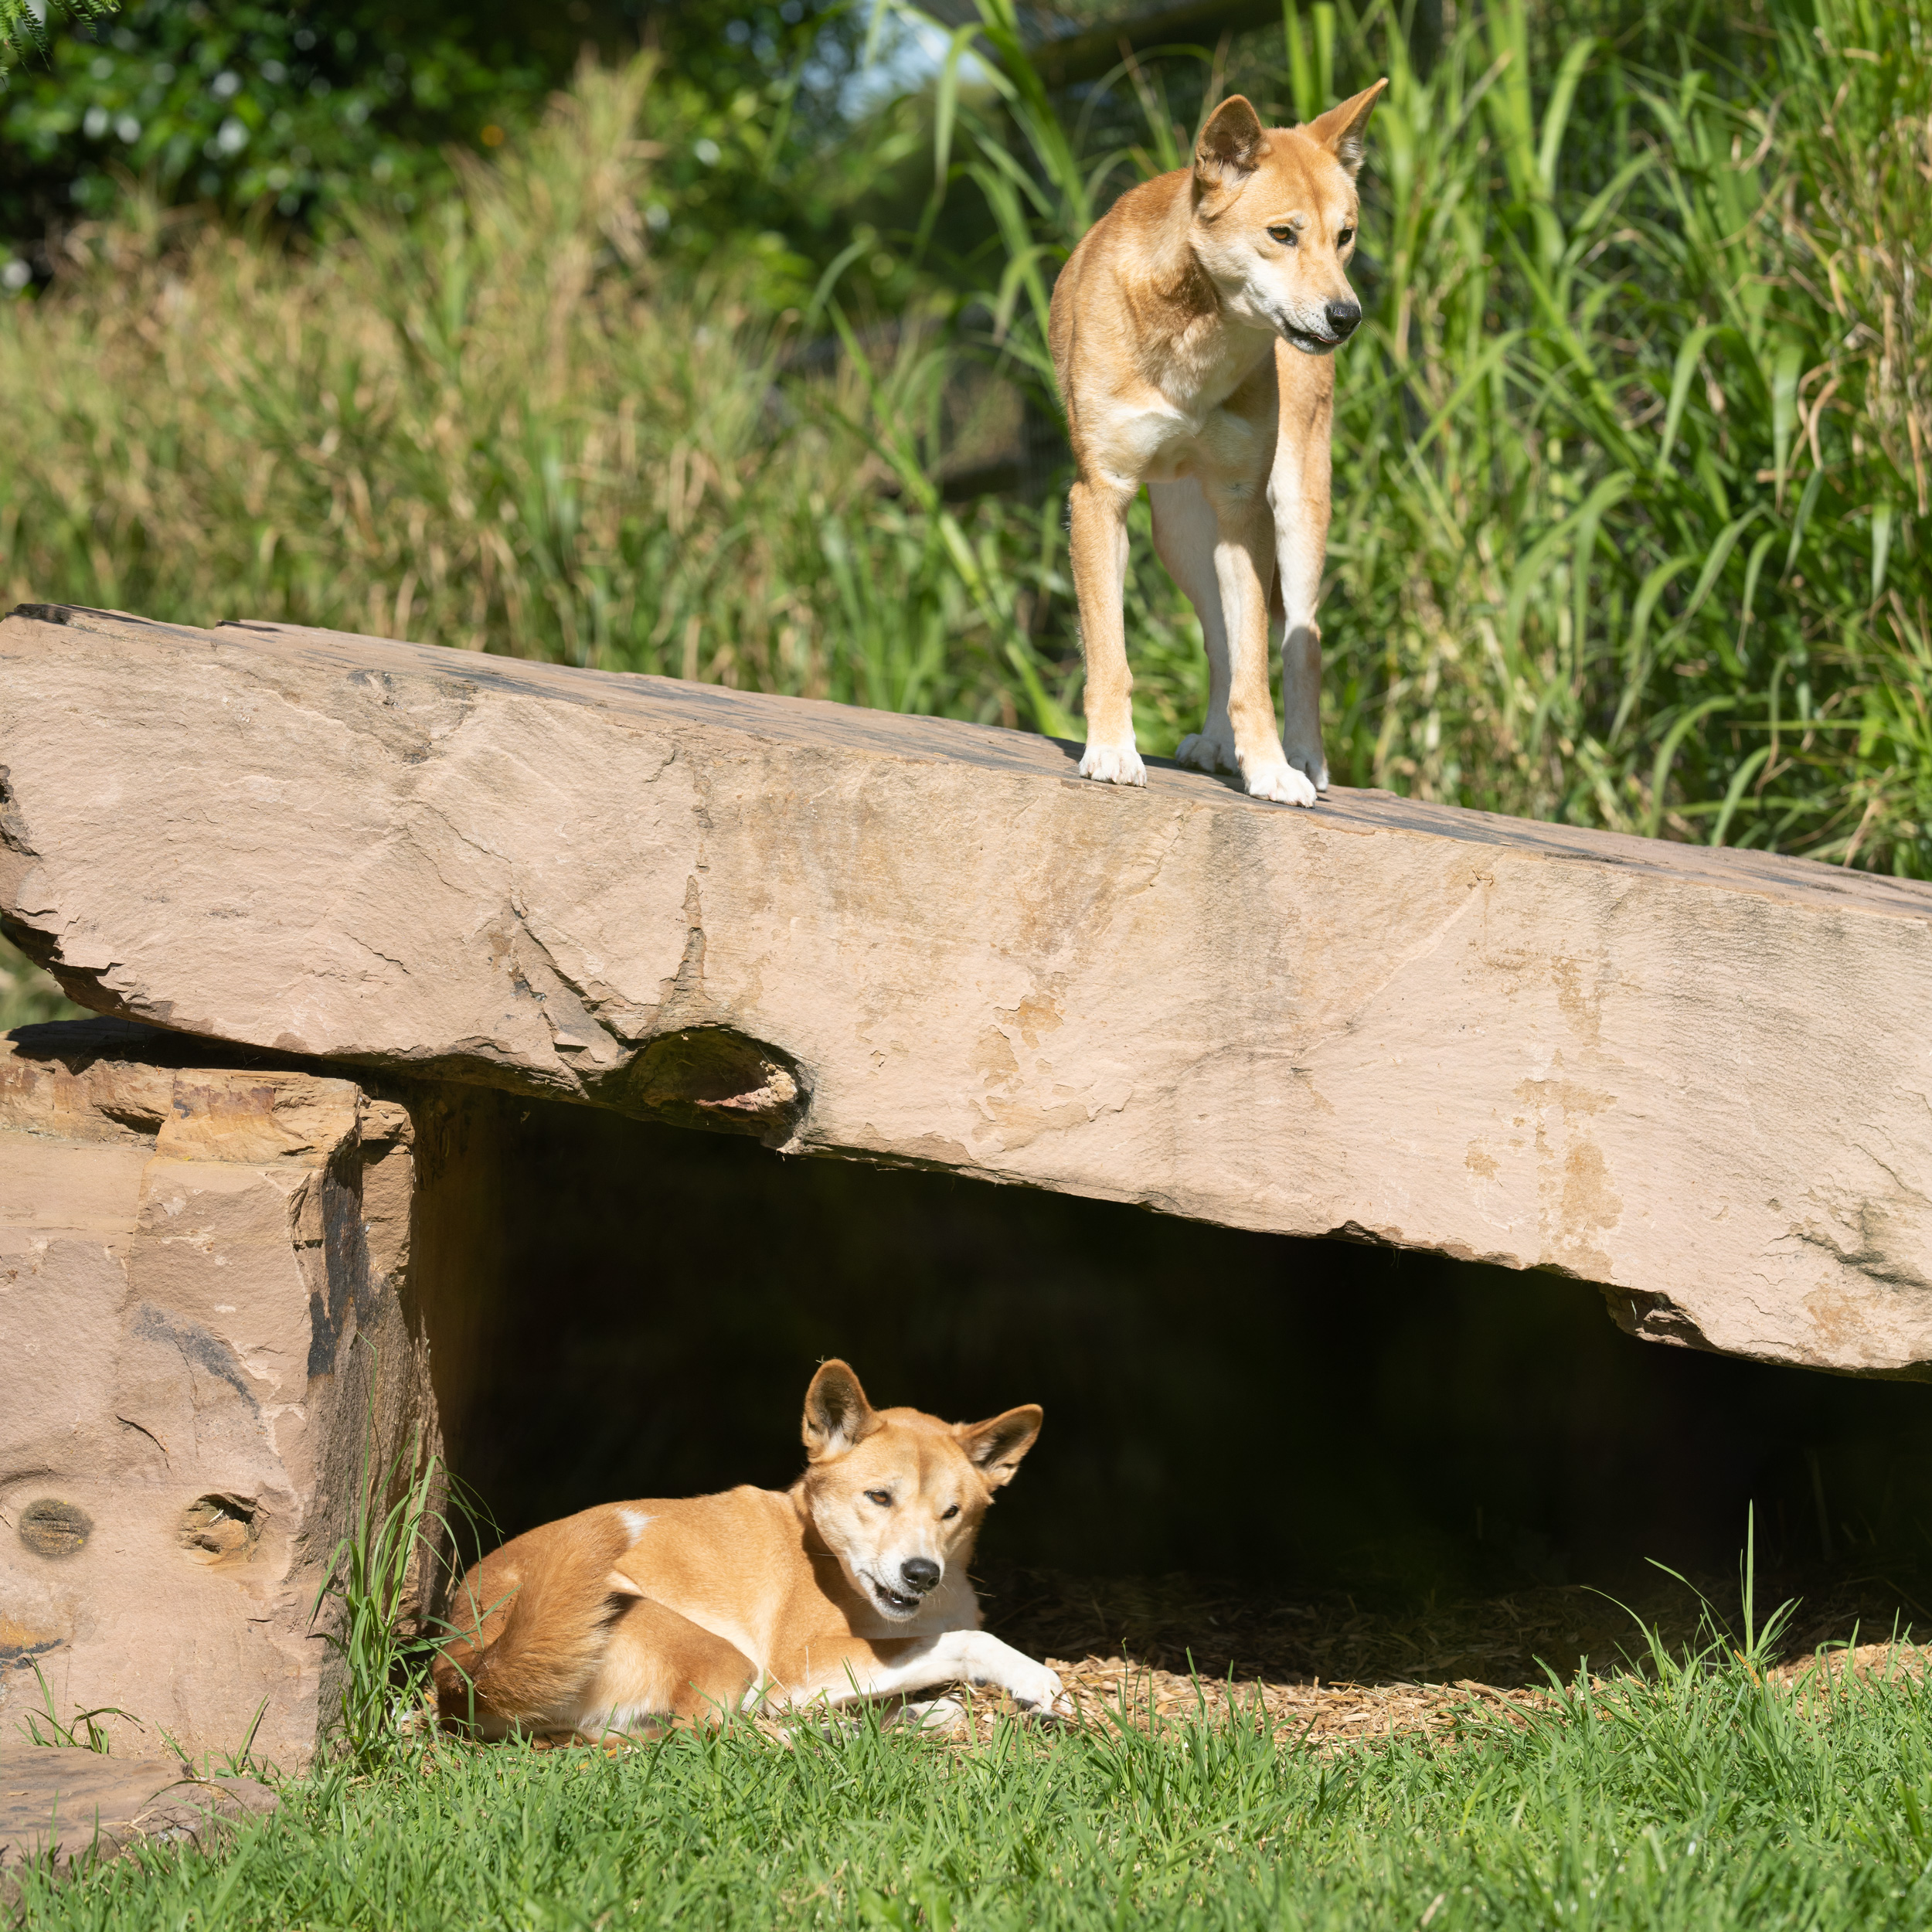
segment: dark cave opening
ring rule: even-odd
[[[1870,1573],[1891,1580],[1905,1614],[1932,1518],[1932,1389],[1845,1379],[1641,1343],[1615,1329],[1590,1285],[1363,1244],[1240,1233],[1091,1200],[829,1160],[786,1160],[748,1140],[639,1123],[594,1111],[494,1097],[499,1179],[491,1206],[497,1284],[468,1314],[468,1396],[452,1408],[454,1466],[506,1535],[596,1502],[788,1483],[801,1468],[800,1401],[818,1361],[845,1355],[873,1398],[968,1420],[1030,1400],[1047,1411],[1042,1441],[988,1521],[980,1563],[1097,1578],[1192,1573],[1270,1593],[1332,1591],[1387,1605],[1580,1583],[1617,1591],[1657,1578],[1647,1559],[1699,1578],[1733,1577],[1753,1505],[1760,1563],[1772,1580]]]

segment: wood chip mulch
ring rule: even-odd
[[[1655,1626],[1675,1653],[1710,1637],[1697,1597],[1679,1584],[1621,1605],[1590,1589],[1554,1586],[1492,1600],[1427,1604],[1406,1613],[1364,1610],[1346,1597],[1285,1599],[1272,1593],[1185,1577],[1119,1580],[1063,1579],[1048,1573],[1007,1571],[986,1594],[989,1628],[1059,1672],[1084,1725],[1155,1726],[1197,1719],[1267,1726],[1278,1739],[1321,1749],[1454,1732],[1487,1718],[1520,1723],[1553,1703],[1549,1673],[1568,1683],[1580,1668],[1613,1676],[1646,1654],[1633,1614]],[[1886,1577],[1823,1580],[1790,1624],[1781,1662],[1770,1675],[1809,1704],[1845,1693],[1848,1679],[1924,1675],[1932,1654],[1908,1641],[1915,1597]],[[981,1696],[941,1733],[961,1743],[992,1734],[1004,1702]],[[1897,1633],[1898,1641],[1856,1642],[1872,1630]],[[1712,1580],[1705,1595],[1721,1605],[1723,1584]]]
[[[1077,1726],[1094,1729],[1125,1726],[1144,1731],[1199,1722],[1265,1728],[1282,1745],[1321,1751],[1432,1736],[1450,1738],[1488,1719],[1521,1724],[1556,1702],[1552,1691],[1526,1686],[1502,1688],[1466,1679],[1448,1683],[1305,1684],[1199,1679],[1114,1657],[1089,1656],[1078,1662],[1049,1658],[1075,1702]],[[1923,1679],[1932,1668],[1932,1651],[1907,1643],[1883,1642],[1817,1652],[1776,1666],[1767,1680],[1796,1696],[1801,1707],[1821,1716],[1832,1702],[1849,1694],[1851,1680]],[[947,1722],[930,1722],[926,1728],[951,1743],[987,1743],[1012,1707],[1004,1699],[981,1695],[962,1699],[963,1709]]]
[[[1088,1657],[1077,1662],[1049,1658],[1073,1697],[1082,1721],[1092,1726],[1128,1723],[1141,1729],[1205,1717],[1209,1722],[1266,1725],[1277,1737],[1318,1747],[1450,1730],[1474,1708],[1488,1708],[1502,1716],[1542,1701],[1543,1692],[1508,1692],[1467,1679],[1451,1683],[1323,1684],[1199,1679],[1114,1658]]]
[[[1149,1578],[1087,1578],[1012,1568],[989,1573],[981,1590],[988,1629],[1033,1657],[1123,1658],[1181,1677],[1287,1685],[1451,1685],[1468,1682],[1503,1689],[1547,1688],[1550,1673],[1567,1682],[1580,1666],[1613,1672],[1647,1653],[1637,1619],[1656,1628],[1673,1654],[1699,1642],[1704,1606],[1690,1588],[1656,1574],[1645,1586],[1610,1594],[1580,1586],[1551,1585],[1484,1598],[1430,1597],[1419,1603],[1375,1607],[1337,1591],[1294,1591],[1183,1574]],[[1902,1638],[1932,1630],[1932,1582],[1917,1577],[1856,1573],[1762,1579],[1757,1614],[1790,1597],[1799,1604],[1782,1648],[1785,1662],[1808,1660],[1821,1645]],[[1739,1594],[1735,1577],[1696,1580],[1707,1600],[1735,1620]]]
[[[1879,1642],[1818,1652],[1814,1656],[1789,1661],[1767,1673],[1770,1680],[1796,1691],[1803,1700],[1826,1700],[1849,1695],[1853,1684],[1900,1679],[1922,1681],[1932,1664],[1932,1651],[1908,1643]]]

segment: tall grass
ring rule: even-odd
[[[1776,60],[1740,71],[1685,36],[1636,53],[1616,13],[1534,18],[1525,0],[1465,12],[1428,77],[1416,73],[1389,0],[1314,7],[1305,26],[1289,0],[1279,88],[1302,113],[1386,70],[1393,83],[1372,123],[1360,287],[1369,325],[1341,361],[1328,633],[1330,760],[1351,780],[1513,811],[1705,841],[1770,845],[1921,873],[1931,866],[1927,466],[1932,459],[1932,315],[1923,293],[1932,231],[1932,10],[1802,0],[1774,15]],[[1114,152],[1070,134],[1027,66],[1010,0],[978,0],[1006,77],[992,113],[960,98],[954,65],[941,85],[974,142],[969,175],[1006,240],[1006,275],[986,297],[1016,363],[1040,367],[1050,264],[1078,238],[1107,183],[1185,162],[1193,125],[1130,63],[1144,138]]]
[[[0,1034],[18,1027],[55,1020],[83,1018],[85,1010],[64,998],[55,981],[9,943],[0,939]]]
[[[354,1522],[335,1547],[311,1608],[311,1621],[337,1658],[337,1708],[322,1724],[333,1747],[360,1769],[379,1767],[396,1753],[421,1713],[431,1662],[447,1628],[437,1614],[442,1594],[438,1573],[455,1548],[456,1538],[443,1510],[449,1487],[440,1455],[423,1453],[419,1438],[381,1470],[366,1464]]]
[[[1928,0],[1776,0],[1721,43],[1615,12],[1563,17],[1502,0],[1461,15],[1427,77],[1410,68],[1392,0],[1295,9],[1272,72],[1218,77],[1302,109],[1387,70],[1393,83],[1372,125],[1360,288],[1369,320],[1342,360],[1325,702],[1338,777],[1510,811],[1932,875],[1932,568],[1926,536],[1932,451],[1932,68]],[[928,305],[879,325],[842,314],[835,282],[802,314],[760,312],[726,283],[667,284],[637,213],[653,161],[650,67],[585,75],[524,148],[413,222],[367,219],[351,240],[307,259],[154,216],[74,239],[63,286],[0,315],[13,461],[0,478],[0,578],[12,596],[118,604],[193,621],[241,612],[1063,731],[1077,711],[1078,669],[1057,498],[948,504],[935,484],[962,359],[976,355],[1050,403],[1040,330],[1058,260],[1120,186],[1185,157],[1201,108],[1155,63],[1075,103],[1040,84],[1006,0],[985,0],[934,94],[936,184],[923,236],[937,264],[947,197],[977,197],[998,236],[991,264],[946,269]],[[1157,752],[1189,727],[1205,692],[1193,624],[1141,532],[1128,591],[1138,726]],[[969,48],[992,80],[964,85]]]
[[[668,295],[654,278],[641,213],[654,149],[647,140],[651,63],[584,76],[527,147],[499,168],[467,167],[460,195],[417,221],[366,218],[350,240],[306,258],[155,214],[72,239],[66,287],[0,315],[0,375],[15,442],[0,483],[0,576],[12,597],[77,598],[200,623],[243,613],[909,709],[947,709],[1012,720],[1011,606],[1052,568],[1053,520],[995,505],[956,519],[891,493],[900,469],[919,475],[944,365],[910,345],[876,368],[847,358],[827,380],[780,380],[798,318],[756,314],[723,286]],[[975,587],[965,563],[985,553],[992,592]]]

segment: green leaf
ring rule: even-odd
[[[1685,736],[1702,721],[1713,713],[1732,708],[1737,700],[1728,695],[1708,698],[1684,712],[1672,724],[1658,748],[1653,767],[1646,836],[1658,837],[1664,811],[1664,791],[1672,764]]]
[[[1668,473],[1669,457],[1689,398],[1691,385],[1706,345],[1717,331],[1717,325],[1706,324],[1692,328],[1679,349],[1675,361],[1671,390],[1654,473],[1660,479]]]
[[[1774,461],[1776,478],[1777,500],[1781,507],[1797,419],[1797,396],[1805,358],[1802,345],[1788,342],[1781,345],[1774,358],[1772,388]],[[1792,555],[1795,556],[1797,543],[1794,537]]]
[[[0,0],[0,70],[9,61],[32,53],[45,54],[49,43],[49,29],[57,26],[63,15],[79,23],[97,22],[112,16],[118,9],[120,0],[47,0],[43,9],[38,9],[28,0]]]
[[[1594,36],[1584,35],[1570,48],[1559,70],[1544,114],[1536,165],[1536,178],[1546,196],[1553,194],[1556,168],[1566,127],[1583,72],[1597,44]]]
[[[1872,506],[1871,519],[1871,599],[1875,604],[1884,592],[1894,526],[1894,507],[1889,501],[1881,501]]]

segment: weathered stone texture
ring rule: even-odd
[[[144,1029],[93,1023],[23,1029],[0,1044],[0,1738],[50,1696],[60,1722],[97,1705],[128,1713],[102,1720],[124,1750],[160,1746],[164,1730],[192,1755],[238,1749],[260,1712],[257,1753],[291,1768],[306,1759],[334,1696],[337,1661],[313,1612],[318,1588],[374,1471],[439,1447],[423,1338],[406,1294],[413,1189],[410,1114],[343,1077],[192,1064],[194,1046]]]
[[[175,1757],[129,1757],[70,1747],[49,1748],[12,1736],[0,1740],[0,1905],[18,1903],[24,1867],[62,1879],[148,1844],[192,1844],[213,1852],[243,1822],[273,1813],[279,1801],[270,1787],[247,1777],[196,1777]]]
[[[933,1165],[1253,1229],[1362,1236],[1598,1281],[1637,1333],[1767,1359],[1890,1375],[1932,1369],[1932,890],[1809,864],[1563,829],[1347,791],[1305,814],[1257,804],[1212,778],[1156,767],[1144,792],[1077,781],[1072,748],[1012,733],[258,624],[200,631],[53,608],[0,624],[0,913],[76,998],[101,1010],[285,1053],[446,1076],[758,1134],[787,1150]],[[103,1177],[131,1156],[100,1141]]]

